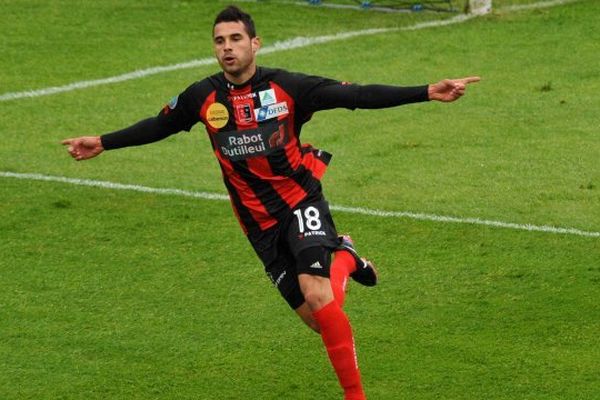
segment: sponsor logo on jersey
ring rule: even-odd
[[[235,112],[236,122],[240,125],[246,125],[250,124],[254,122],[254,114],[252,106],[250,103],[244,103],[240,104],[235,104]]]
[[[266,156],[276,150],[285,146],[288,142],[287,125],[284,121],[283,123],[272,122],[255,129],[250,129],[234,131],[220,132],[215,135],[218,148],[222,155],[232,161],[237,161],[260,156]]]
[[[277,102],[275,93],[274,89],[268,89],[270,90],[261,91],[258,93],[261,105],[261,107],[267,106],[273,104]]]
[[[247,100],[252,99],[257,97],[257,93],[255,92],[251,93],[250,93],[239,95],[234,95],[228,96],[228,100],[232,102],[239,101]]]
[[[316,269],[323,269],[323,268],[319,261],[316,261],[316,262],[310,265],[309,268]]]
[[[287,102],[283,102],[274,104],[266,106],[263,106],[259,108],[254,110],[256,121],[259,122],[278,117],[283,115],[287,115],[289,112]]]
[[[178,101],[178,96],[174,96],[169,102],[168,105],[167,103],[168,108],[172,110],[176,108]]]
[[[229,113],[227,109],[223,104],[217,102],[210,105],[207,110],[206,115],[206,119],[209,125],[214,128],[219,129],[224,127],[228,123],[229,117]]]
[[[326,232],[322,231],[318,231],[316,230],[314,231],[308,231],[304,233],[304,237],[321,236],[326,236]]]
[[[272,133],[268,139],[269,146],[272,148],[278,147],[284,145],[286,142],[287,136],[286,134],[287,132],[284,125],[280,125],[278,130]]]
[[[287,273],[287,270],[284,270],[279,276],[278,278],[273,281],[276,287],[280,287],[279,286],[281,282],[285,277]]]
[[[164,106],[162,111],[164,115],[168,115],[176,106],[178,101],[178,96],[175,96]]]

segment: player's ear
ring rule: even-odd
[[[259,36],[257,36],[253,38],[252,37],[251,42],[253,53],[256,53],[260,49],[261,45],[261,40]]]

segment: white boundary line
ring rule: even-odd
[[[117,83],[141,78],[167,72],[215,64],[215,57],[209,57],[171,65],[154,67],[135,71],[107,78],[80,81],[61,86],[57,86],[40,89],[5,93],[0,95],[0,102],[10,101],[25,98],[33,98],[78,90],[93,87]],[[260,50],[260,54],[267,54],[341,40],[357,37],[391,32],[408,31],[444,26],[461,23],[475,17],[474,15],[465,15],[461,14],[448,19],[426,22],[400,28],[375,28],[314,37],[299,37],[277,42]]]
[[[455,223],[487,226],[500,228],[557,234],[564,234],[588,237],[600,237],[600,232],[584,231],[578,229],[548,226],[543,225],[521,224],[475,218],[465,218],[401,211],[388,211],[358,207],[351,207],[331,205],[331,210],[347,213],[386,218],[404,218],[445,223]],[[228,201],[229,197],[223,194],[204,192],[197,192],[168,188],[156,188],[138,185],[117,183],[105,181],[72,178],[31,173],[0,172],[0,177],[27,180],[57,182],[81,186],[97,187],[107,189],[132,191],[165,195],[172,195],[210,200]]]
[[[332,205],[331,209],[337,211],[382,217],[407,218],[440,222],[464,223],[522,230],[593,237],[600,237],[600,232],[591,232],[570,228],[509,223],[499,221],[483,220],[476,218],[461,218],[409,212],[385,211]],[[75,82],[67,85],[27,91],[7,93],[0,95],[0,101],[9,101],[24,98],[30,98],[44,96],[97,86],[137,79],[156,74],[214,64],[216,59],[210,57],[171,65],[154,67],[107,78]],[[476,16],[473,15],[460,15],[444,20],[427,22],[401,28],[391,28],[369,29],[315,37],[299,37],[284,41],[275,43],[262,49],[260,54],[266,54],[361,36],[371,35],[389,32],[408,31],[449,25],[464,22]],[[229,200],[227,195],[204,192],[191,192],[178,189],[154,188],[137,185],[129,185],[110,182],[51,176],[39,174],[23,174],[7,172],[0,172],[1,177],[46,181],[52,181],[78,185],[163,194],[176,195],[213,200]],[[580,0],[552,0],[531,4],[505,7],[500,11],[515,11],[551,7],[575,2]]]
[[[210,57],[171,65],[154,67],[135,71],[111,77],[93,80],[88,80],[71,83],[66,85],[19,92],[11,92],[0,95],[0,102],[15,100],[23,98],[32,98],[66,92],[98,86],[117,83],[162,73],[208,65],[216,64],[216,58]],[[341,40],[357,37],[404,30],[413,30],[446,25],[463,22],[468,19],[466,15],[460,15],[446,20],[436,21],[400,28],[379,28],[345,32],[336,34],[313,37],[299,37],[277,42],[260,50],[260,54],[267,54]]]
[[[0,103],[24,98],[33,98],[78,90],[93,87],[117,83],[141,78],[157,74],[215,64],[214,56],[170,65],[153,67],[106,78],[80,81],[61,86],[56,86],[33,90],[0,94]],[[445,26],[464,22],[479,15],[461,14],[448,19],[432,21],[401,28],[381,28],[344,32],[333,35],[328,35],[313,37],[298,37],[272,44],[261,49],[260,54],[267,54],[351,38],[359,36],[365,36],[389,32],[408,31]],[[551,0],[526,5],[505,7],[500,11],[515,11],[551,7],[576,2],[582,0]]]
[[[499,9],[500,11],[507,12],[527,10],[545,8],[563,5],[580,1],[581,0],[550,0],[545,2],[517,5],[507,6]]]
[[[135,71],[107,78],[80,81],[61,86],[57,86],[40,89],[5,93],[0,95],[0,102],[10,101],[25,98],[33,98],[78,90],[98,86],[117,83],[171,71],[186,69],[215,64],[216,60],[211,57],[164,66],[159,66]],[[385,28],[343,32],[338,34],[313,37],[298,37],[274,43],[273,45],[264,47],[259,53],[266,54],[340,40],[346,39],[358,36],[365,36],[389,32],[408,31],[445,26],[464,22],[478,16],[461,14],[448,19],[427,22],[401,28]],[[518,6],[511,6],[500,9],[502,11],[515,11],[551,7],[576,2],[581,0],[552,0],[541,2]]]

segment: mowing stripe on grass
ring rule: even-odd
[[[0,101],[9,101],[24,98],[31,98],[50,95],[98,86],[117,83],[141,78],[161,73],[215,64],[217,59],[210,57],[171,65],[154,67],[135,71],[107,78],[81,81],[61,86],[50,87],[42,89],[5,93],[0,96]],[[474,16],[459,15],[449,19],[418,24],[402,28],[378,28],[344,32],[336,34],[313,37],[299,37],[277,42],[260,50],[260,54],[265,54],[305,47],[318,44],[347,39],[359,36],[365,36],[403,30],[414,30],[446,25],[463,22]]]
[[[135,71],[107,78],[80,81],[61,86],[57,86],[40,89],[5,93],[0,95],[0,102],[15,100],[23,98],[32,98],[50,95],[99,86],[122,82],[162,73],[208,65],[216,63],[214,56],[165,66],[159,66]],[[469,14],[460,14],[448,19],[432,21],[401,28],[378,28],[344,32],[336,34],[313,37],[298,37],[272,44],[261,49],[260,54],[266,54],[304,47],[361,36],[365,36],[391,32],[408,31],[445,26],[464,22],[478,16]],[[550,7],[575,2],[581,0],[551,0],[522,6],[507,7],[501,10],[512,11]]]
[[[464,218],[403,211],[389,211],[357,207],[330,205],[331,210],[341,212],[386,218],[405,218],[446,223],[456,223],[487,226],[517,230],[582,236],[587,237],[600,237],[600,232],[584,231],[578,229],[513,223],[475,218]],[[223,194],[204,192],[197,192],[168,188],[156,188],[138,185],[114,183],[114,182],[72,178],[31,173],[24,173],[4,172],[0,171],[0,177],[24,180],[47,181],[65,183],[74,185],[96,187],[119,190],[124,190],[167,195],[173,195],[211,200],[228,201],[229,197]]]

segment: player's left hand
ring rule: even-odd
[[[429,85],[428,92],[430,100],[435,100],[445,102],[452,102],[464,95],[467,85],[472,83],[480,82],[481,78],[477,76],[469,77],[457,79],[446,79],[434,84]]]

